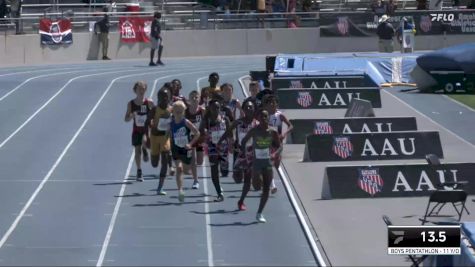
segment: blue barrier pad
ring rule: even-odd
[[[376,84],[388,83],[393,82],[393,72],[397,71],[400,72],[400,82],[410,83],[414,82],[410,76],[410,73],[416,65],[416,59],[421,53],[406,54],[394,53],[390,54],[384,53],[338,53],[336,54],[279,54],[276,58],[274,71],[276,77],[283,76],[307,76],[330,75],[368,75]],[[399,64],[400,68],[394,65]]]

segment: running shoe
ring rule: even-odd
[[[264,217],[261,213],[257,213],[256,218],[256,220],[260,223],[266,223],[266,219]]]
[[[143,160],[144,162],[148,162],[149,158],[148,151],[147,152],[146,148],[142,147],[143,156]]]
[[[158,60],[156,64],[158,65],[162,65],[160,66],[166,65],[160,60],[159,61]]]
[[[224,196],[225,195],[222,194],[218,195],[218,196],[215,200],[215,202],[220,202],[224,201]]]
[[[185,198],[185,194],[182,190],[180,193],[179,191],[179,195],[178,198],[181,203],[183,203]]]
[[[167,193],[162,189],[157,189],[157,195],[167,195]]]
[[[193,182],[192,189],[199,189],[199,185],[200,186],[198,181],[196,180]]]
[[[238,201],[238,209],[241,211],[245,211],[247,209],[246,205],[242,202]]]
[[[271,193],[274,194],[277,192],[277,187],[273,187],[272,189],[271,187]]]
[[[153,62],[151,62],[150,61],[149,66],[156,66],[158,65]]]
[[[141,169],[137,169],[136,181],[142,182],[144,181],[142,177],[142,171]]]

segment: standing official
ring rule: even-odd
[[[107,8],[104,8],[104,16],[100,21],[96,22],[94,29],[95,34],[98,34],[98,29],[99,31],[99,43],[102,44],[102,52],[103,56],[102,59],[105,60],[109,60],[111,59],[107,56],[108,52],[108,44],[109,38],[108,33],[109,35],[110,24],[109,17],[107,13]]]
[[[394,50],[394,46],[393,39],[395,32],[395,31],[391,23],[388,22],[389,17],[387,15],[383,15],[380,19],[379,21],[380,23],[377,28],[377,34],[379,38],[379,52],[381,52],[392,53]]]
[[[154,18],[151,27],[151,44],[150,61],[149,66],[163,65],[165,64],[161,61],[161,57],[163,49],[161,33],[161,28],[160,24],[161,14],[160,12],[155,12],[154,14]],[[158,49],[158,59],[156,63],[154,63],[154,60],[155,50]]]

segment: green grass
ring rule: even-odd
[[[475,95],[471,95],[465,94],[463,95],[447,95],[450,97],[455,100],[460,102],[474,109],[475,109]]]

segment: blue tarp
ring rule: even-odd
[[[421,68],[427,72],[432,71],[463,71],[469,74],[475,74],[475,43],[468,43],[466,44],[458,45],[442,49],[422,55],[417,58],[417,63]]]

